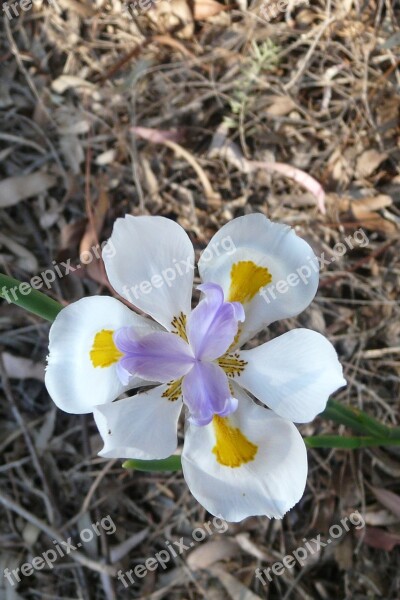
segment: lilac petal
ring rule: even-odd
[[[189,345],[176,334],[165,332],[158,332],[150,334],[135,340],[135,332],[126,327],[114,333],[114,341],[117,347],[125,355],[119,360],[117,374],[125,381],[128,375],[135,375],[147,380],[163,383],[178,379],[189,372],[193,365],[194,358]]]
[[[216,284],[209,283],[201,285],[197,288],[204,292],[205,296],[199,303],[189,316],[187,326],[187,333],[189,341],[195,355],[198,360],[215,360],[224,354],[232,344],[238,331],[238,321],[244,321],[245,316],[244,310],[241,304],[237,302],[224,302],[224,295],[221,287]]]
[[[114,332],[113,338],[114,342],[117,347],[122,353],[128,353],[133,344],[137,342],[142,336],[138,336],[134,327],[122,327]]]
[[[189,421],[194,424],[200,426],[206,425],[211,422],[214,415],[227,416],[236,410],[238,403],[237,399],[232,397],[229,386],[227,377],[224,372],[218,365],[211,363],[205,363],[197,362],[190,372],[184,377],[182,387],[184,401],[188,407],[190,412]]]
[[[116,369],[117,375],[120,381],[124,386],[128,386],[132,376],[122,365],[120,359],[116,365]]]

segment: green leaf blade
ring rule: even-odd
[[[125,461],[121,466],[126,469],[130,469],[142,471],[155,472],[169,471],[172,472],[182,470],[181,455],[173,455],[168,458],[160,460],[148,460],[130,459]]]
[[[34,289],[27,283],[25,283],[4,274],[0,273],[0,298],[4,298],[7,302],[12,303],[34,314],[51,322],[53,322],[63,307],[60,303],[39,291]],[[21,290],[25,290],[23,294]]]

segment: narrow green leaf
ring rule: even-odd
[[[335,409],[335,407],[331,406],[328,405],[324,412],[319,415],[322,418],[334,421],[336,423],[343,425],[350,428],[354,431],[361,434],[366,433],[364,427],[358,423],[358,421],[353,417],[351,417]]]
[[[53,322],[58,314],[62,309],[62,305],[48,296],[31,287],[28,283],[21,282],[9,276],[0,273],[0,298],[4,298],[7,302],[16,304],[22,308],[47,320]]]
[[[357,432],[366,435],[370,435],[383,438],[391,436],[392,429],[384,425],[375,419],[359,409],[343,405],[334,400],[330,399],[328,402],[326,410],[320,415],[323,418],[329,419],[341,424],[345,425]]]
[[[181,455],[173,455],[168,458],[160,460],[148,460],[150,461],[136,459],[132,459],[125,461],[122,465],[123,468],[128,469],[133,469],[143,471],[149,471],[153,472],[162,471],[178,471],[182,469],[181,459]]]
[[[338,436],[323,435],[319,436],[313,436],[305,437],[304,440],[307,446],[311,448],[336,448],[351,449],[381,446],[393,446],[400,445],[400,439],[393,439],[373,437],[346,437]]]

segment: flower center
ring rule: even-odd
[[[182,396],[189,409],[191,421],[198,425],[204,425],[211,422],[214,415],[225,416],[236,410],[237,401],[232,395],[227,376],[237,375],[243,370],[245,363],[235,354],[229,351],[235,342],[239,324],[245,317],[242,305],[237,302],[225,302],[222,287],[209,283],[198,287],[205,295],[187,319],[183,313],[178,314],[171,322],[171,332],[155,332],[140,338],[134,328],[125,328],[116,332],[114,340],[117,349],[122,355],[118,364],[118,373],[123,375],[125,383],[133,375],[149,381],[168,384],[161,395],[173,402]]]

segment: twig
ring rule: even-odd
[[[55,507],[57,506],[53,494],[50,489],[45,475],[41,465],[29,432],[22,416],[15,401],[4,364],[2,356],[2,352],[0,352],[0,374],[5,395],[10,405],[16,421],[21,429],[34,466],[43,484],[44,496],[46,507],[46,511],[50,522],[54,523],[56,515],[59,516]]]
[[[61,544],[65,541],[58,531],[29,512],[0,491],[0,503],[7,508],[35,526],[48,536],[51,540],[55,540],[56,542]],[[79,551],[75,551],[68,555],[72,558],[71,559],[83,566],[88,568],[96,572],[111,576],[115,576],[118,568],[108,565],[99,563],[89,558]]]

